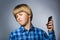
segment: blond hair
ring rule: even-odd
[[[13,14],[15,17],[16,19],[16,14],[20,13],[21,12],[25,12],[30,15],[31,15],[31,21],[33,16],[31,8],[26,4],[21,4],[19,5],[18,5],[14,8],[13,13]]]

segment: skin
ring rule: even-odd
[[[48,24],[46,24],[48,29],[48,31],[50,31],[54,30],[53,20],[50,21],[46,23]]]
[[[19,24],[24,26],[25,28],[25,29],[29,30],[30,28],[31,23],[30,19],[30,15],[29,15],[25,12],[21,12],[17,14],[16,15],[16,19]]]
[[[19,24],[24,26],[25,29],[29,30],[30,28],[31,23],[30,19],[31,15],[29,15],[25,12],[21,12],[17,14],[16,15],[16,19]],[[46,27],[47,25],[48,31],[52,31],[54,29],[53,26],[54,28],[53,21],[52,19],[51,21],[47,22]]]

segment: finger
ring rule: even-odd
[[[49,24],[47,25],[49,26],[53,26],[53,24],[51,23]]]
[[[52,20],[48,22],[48,25],[53,25],[53,20]]]
[[[53,27],[52,26],[48,26],[49,29]]]
[[[53,23],[48,23],[45,25],[49,26],[53,26]]]
[[[47,23],[53,23],[53,20],[52,20]]]

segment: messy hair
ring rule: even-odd
[[[20,4],[16,6],[13,10],[13,14],[16,19],[16,14],[20,13],[21,12],[25,12],[29,15],[31,15],[31,21],[33,16],[31,8],[26,4]]]

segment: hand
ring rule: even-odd
[[[48,29],[48,31],[53,31],[54,29],[53,20],[50,21],[46,24]]]

